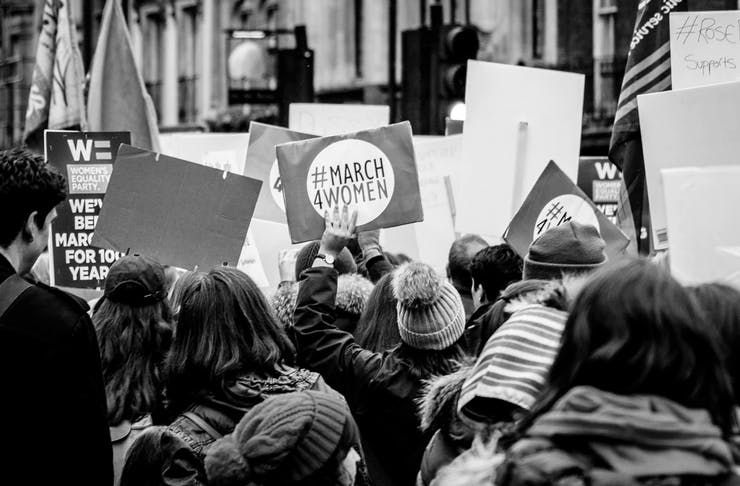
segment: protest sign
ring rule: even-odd
[[[454,222],[455,210],[455,196],[454,192],[455,182],[459,180],[462,152],[462,135],[444,136],[413,136],[415,154],[421,185],[423,186],[425,179],[437,176],[443,177],[445,181],[445,190]]]
[[[250,132],[249,147],[246,154],[246,165],[244,175],[254,178],[263,182],[254,217],[261,219],[285,224],[287,220],[285,214],[285,206],[275,147],[280,144],[316,138],[315,136],[293,131],[280,127],[254,122],[250,122]]]
[[[662,175],[668,228],[670,232],[671,244],[668,256],[672,274],[684,284],[691,285],[717,281],[728,283],[740,289],[740,225],[735,224],[737,209],[740,205],[740,166],[719,166],[715,167],[664,169]]]
[[[266,288],[270,287],[270,283],[268,279],[257,247],[254,241],[252,227],[247,231],[247,236],[242,248],[239,258],[235,267],[249,275],[260,288]]]
[[[671,83],[674,90],[740,80],[740,16],[740,11],[713,11],[701,12],[692,11],[670,13],[670,49]],[[661,53],[661,60],[667,57],[668,51],[667,46],[657,51]]]
[[[241,175],[245,175],[245,162],[250,138],[248,133],[177,133],[173,134],[160,134],[161,153],[173,157]]]
[[[617,224],[616,217],[618,204],[621,179],[621,171],[606,157],[580,157],[577,185],[596,206],[612,223]]]
[[[735,82],[702,87],[637,96],[645,166],[646,181],[650,208],[654,248],[660,250],[668,248],[670,236],[666,225],[665,202],[660,174],[661,169],[715,165],[739,165],[740,161],[737,155],[740,151],[740,118],[737,113],[737,107],[740,102],[740,83]]]
[[[295,131],[314,134],[318,136],[330,136],[372,129],[388,125],[390,114],[389,106],[383,105],[343,104],[297,103],[291,103],[289,107],[289,128]]]
[[[572,180],[576,180],[579,158],[584,86],[584,75],[477,61],[468,61],[466,99],[467,114],[463,129],[463,154],[459,180],[455,181],[456,231],[463,233],[475,233],[492,237],[502,234],[516,210],[534,185],[549,160],[557,160],[561,168]]]
[[[277,146],[277,157],[286,202],[287,218],[293,243],[319,239],[324,232],[324,212],[346,205],[358,211],[358,229],[362,231],[402,225],[423,220],[421,201],[410,124],[404,122],[377,129],[285,144]]]
[[[93,247],[91,243],[93,233],[112,172],[119,145],[130,142],[130,132],[96,132],[48,131],[44,133],[45,156],[48,163],[67,178],[69,198],[57,207],[58,216],[51,226],[49,246],[50,285],[81,289],[85,288],[92,289],[101,288],[110,266],[121,256],[114,251]]]
[[[530,244],[549,229],[571,221],[596,227],[606,243],[606,254],[611,261],[621,257],[630,240],[603,214],[554,162],[550,161],[521,207],[511,222],[504,236],[505,241],[522,257],[526,256]]]
[[[118,154],[118,162],[110,180],[105,204],[100,214],[93,238],[94,245],[123,252],[129,250],[151,256],[164,264],[190,269],[198,268],[205,269],[225,263],[235,265],[239,259],[262,182],[253,179],[122,144]]]

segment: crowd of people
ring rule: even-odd
[[[30,151],[13,149],[0,153],[0,415],[5,418],[1,451],[3,484],[310,486],[671,485],[740,485],[740,429],[736,412],[740,397],[740,366],[733,350],[740,345],[740,291],[717,282],[689,288],[674,280],[664,262],[641,258],[608,259],[598,229],[572,221],[548,230],[533,242],[523,259],[502,241],[493,245],[477,235],[463,235],[451,246],[446,275],[381,247],[379,231],[357,232],[355,213],[335,206],[327,215],[322,239],[281,255],[281,285],[267,296],[248,275],[230,266],[190,273],[167,267],[144,255],[128,254],[112,265],[101,297],[91,304],[42,282],[32,268],[47,246],[50,225],[66,195],[66,180]]]

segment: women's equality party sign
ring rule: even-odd
[[[424,220],[410,123],[403,122],[375,129],[278,145],[276,150],[280,175],[283,185],[289,230],[293,244],[319,239],[324,231],[324,213],[338,207],[348,206],[358,212],[358,231],[392,227]]]

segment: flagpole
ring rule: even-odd
[[[82,54],[84,67],[86,72],[90,70],[90,65],[93,53],[93,0],[83,0],[83,10],[82,14],[83,32],[83,39]]]

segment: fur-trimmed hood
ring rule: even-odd
[[[338,277],[337,287],[336,304],[338,310],[348,314],[359,316],[364,311],[368,298],[374,287],[370,281],[358,274],[343,274]],[[299,286],[299,282],[282,282],[271,299],[271,304],[281,324],[285,327],[290,327],[293,323],[293,318]]]
[[[450,425],[457,415],[457,403],[463,384],[471,373],[473,368],[472,363],[467,363],[451,374],[433,377],[424,381],[424,385],[417,400],[420,427],[424,431],[444,429]]]
[[[586,282],[587,276],[573,276],[567,275],[561,280],[550,281],[543,289],[520,294],[505,306],[505,312],[509,315],[527,306],[534,304],[540,304],[558,310],[568,312],[572,304]]]

